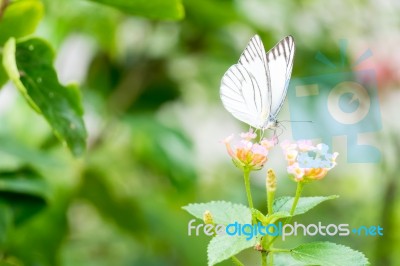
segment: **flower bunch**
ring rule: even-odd
[[[216,228],[213,232],[213,235],[217,241],[211,241],[208,247],[209,264],[214,265],[228,258],[225,253],[219,252],[228,246],[236,250],[228,255],[236,265],[245,265],[234,255],[252,245],[256,251],[260,252],[262,265],[274,265],[274,256],[278,253],[285,257],[296,249],[307,249],[307,256],[291,257],[291,259],[298,260],[300,264],[310,263],[309,257],[316,257],[311,263],[320,264],[326,253],[333,265],[337,260],[346,264],[360,261],[359,266],[368,264],[367,258],[360,252],[329,242],[316,242],[305,244],[293,249],[275,248],[275,241],[280,234],[276,234],[278,227],[289,225],[293,216],[304,213],[321,203],[338,196],[301,197],[304,188],[310,181],[322,179],[336,164],[337,152],[329,153],[327,144],[314,145],[311,141],[306,140],[294,142],[284,141],[280,145],[284,152],[285,158],[288,163],[287,171],[292,175],[296,185],[295,197],[285,197],[275,198],[278,186],[277,177],[273,169],[268,169],[265,181],[267,212],[262,212],[254,207],[251,190],[251,171],[260,169],[267,163],[269,152],[277,143],[276,137],[272,139],[258,139],[256,133],[251,130],[248,132],[240,134],[240,140],[233,143],[233,134],[224,141],[228,153],[237,167],[241,169],[243,173],[244,185],[248,203],[248,208],[244,212],[244,206],[223,201],[195,204],[190,204],[184,207],[188,212],[198,218],[202,218],[207,227],[214,224],[213,218],[223,217],[237,223],[238,220],[246,221],[246,225],[250,225],[255,228],[268,228],[264,234],[260,232],[259,236],[247,238],[239,237],[240,234],[229,235],[237,238],[221,238]],[[249,245],[249,240],[254,241]],[[268,229],[272,226],[272,232]],[[342,250],[346,250],[344,256]],[[209,210],[213,211],[212,215]],[[229,218],[225,215],[229,214]]]
[[[241,169],[245,169],[250,171],[255,170],[260,170],[268,160],[267,156],[270,149],[271,149],[275,146],[276,142],[274,139],[263,139],[259,142],[255,142],[256,137],[257,139],[257,134],[250,129],[248,132],[242,133],[240,134],[241,140],[232,146],[231,143],[234,137],[233,135],[227,137],[224,141],[226,148],[234,163],[237,167]]]
[[[332,168],[336,166],[336,159],[339,153],[335,152],[332,154],[328,152],[329,148],[327,145],[322,143],[315,146],[308,140],[302,140],[295,143],[284,141],[281,145],[286,159],[288,163],[287,171],[294,176],[294,180],[298,182],[301,181],[309,181],[322,179]]]

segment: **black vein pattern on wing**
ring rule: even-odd
[[[252,44],[256,49],[258,57],[262,60],[264,66],[264,70],[265,76],[267,82],[266,83],[267,97],[268,101],[266,104],[270,103],[268,107],[269,107],[269,113],[271,113],[271,106],[272,100],[271,85],[270,74],[267,61],[267,56],[264,57],[265,52],[261,39],[257,36],[253,38],[254,42],[252,42]],[[260,106],[264,106],[264,105],[263,101]],[[260,97],[260,98],[262,102],[263,97]],[[260,89],[260,96],[261,94],[261,87]]]
[[[221,92],[220,93],[220,97],[225,97],[231,100],[241,103],[245,104],[248,110],[248,106],[246,100],[243,95],[242,87],[243,83],[245,80],[245,78],[242,72],[238,69],[237,65],[233,65],[225,74],[225,77],[232,81],[232,87],[223,80],[221,84],[228,88],[229,88],[229,90],[234,92],[239,96],[240,96],[243,101],[239,100],[240,99],[235,99]],[[229,107],[236,112],[244,114],[248,116],[249,114],[248,112],[246,113],[235,108]],[[236,75],[234,70],[238,71],[242,77],[243,78],[241,78]],[[237,81],[241,84],[239,86],[236,81]],[[231,74],[235,77],[231,77],[230,75]]]
[[[292,72],[293,63],[295,51],[294,40],[292,36],[287,36],[283,42],[282,43],[285,59],[287,63],[286,81],[285,85],[285,89],[282,96],[286,97],[288,86],[290,81],[290,77]],[[275,113],[279,112],[283,105],[284,101],[281,101],[280,105]],[[288,54],[289,56],[286,55],[286,49],[287,47]]]
[[[262,99],[261,90],[256,78],[254,76],[251,72],[249,72],[246,70],[248,73],[250,77],[251,83],[252,81],[253,94],[253,98],[256,109],[259,112],[257,113],[261,113],[262,105]],[[258,90],[259,97],[261,102],[260,106],[257,105],[256,95],[255,90],[256,87]]]
[[[256,99],[256,95],[254,91],[254,87],[255,87],[253,79],[254,80],[255,80],[254,76],[248,71],[243,66],[243,68],[246,72],[246,73],[250,79],[251,83],[251,87],[253,88],[253,98],[254,104],[256,108],[257,111],[259,111],[257,106]],[[239,71],[239,72],[243,78],[243,82],[244,81],[246,80],[244,75],[240,67],[236,67],[237,71]],[[249,106],[247,101],[246,100],[243,95],[243,91],[240,87],[243,99],[245,99],[246,106]]]
[[[285,88],[281,95],[283,99],[287,93],[289,79],[290,77],[293,65],[294,51],[295,53],[294,46],[294,41],[292,36],[287,36],[278,43],[266,53],[266,55],[267,63],[271,61],[269,59],[269,55],[272,51],[272,55],[274,56],[274,61],[276,58],[274,52],[277,50],[282,49],[283,51],[283,55],[285,59],[286,63],[286,71],[285,80],[286,78]],[[275,116],[279,112],[282,107],[285,101],[281,101],[279,106],[278,107],[272,115]],[[271,101],[272,103],[272,98]]]
[[[259,50],[262,48],[258,42],[258,48],[257,50],[256,43],[258,40],[259,42],[259,38],[253,38],[248,46],[245,50],[246,52],[248,49],[248,48],[253,52],[254,56],[258,57],[262,62],[265,68],[265,63],[262,56],[262,52],[261,54]],[[260,101],[260,106],[257,106],[257,102],[255,98],[255,93],[254,96],[254,100],[256,107],[257,110],[260,114],[262,111],[263,103],[263,99],[260,85],[255,77],[252,73],[248,71],[253,84],[253,88],[254,88],[254,84],[253,80],[254,80],[257,88]]]
[[[246,69],[246,64],[242,60],[243,57],[248,64],[255,61],[255,56],[262,62],[267,83],[267,96],[270,103],[271,101],[271,92],[270,88],[271,86],[270,75],[267,66],[266,60],[264,56],[265,51],[262,44],[261,39],[257,35],[252,38],[242,54],[240,58],[239,63],[241,65]],[[261,87],[254,75],[250,71],[246,71],[248,72],[254,87],[254,80],[257,84],[258,93],[260,101],[260,103],[258,106],[254,95],[254,100],[257,111],[260,113],[263,111],[262,109],[264,105],[262,94]],[[269,105],[269,112],[271,112],[271,105]],[[250,57],[251,61],[247,58]]]
[[[234,65],[236,70],[240,73],[243,79],[242,81],[246,81],[246,79],[244,73],[243,73],[238,65]],[[243,94],[242,84],[241,83],[240,91],[244,100],[244,102],[248,110],[249,110],[249,104]],[[245,68],[243,69],[247,72],[245,74],[247,74],[250,79],[251,83],[252,81],[252,86],[254,89],[254,85],[250,74]],[[253,100],[255,101],[255,94],[253,90]],[[257,110],[257,106],[255,102],[254,102],[256,108]],[[236,76],[234,73],[234,72],[232,73]]]
[[[229,75],[229,73],[226,73],[225,75],[228,79],[232,81],[233,85],[237,87],[238,89],[238,86]],[[228,86],[230,85],[226,83],[224,79],[222,79],[222,85],[226,86],[226,87],[230,88],[232,86]],[[235,93],[240,96],[242,96],[241,92],[240,94],[240,88],[239,91],[235,90],[231,90]]]
[[[254,87],[256,86],[259,90],[260,94],[260,87],[257,81],[253,75],[244,67],[242,65],[236,64],[231,67],[225,74],[225,76],[222,81],[222,86],[229,91],[221,90],[220,96],[226,100],[231,101],[241,104],[243,104],[246,109],[241,109],[236,105],[230,105],[226,107],[229,111],[235,113],[239,113],[245,116],[247,121],[255,122],[256,117],[252,114],[250,106],[254,106],[258,113],[259,108],[256,103]],[[254,104],[248,101],[249,99],[246,98],[243,93],[243,88],[250,86],[250,84],[253,88],[252,92]],[[235,94],[233,95],[229,95],[232,90]],[[241,98],[233,96],[236,95]],[[245,82],[247,86],[244,85]]]

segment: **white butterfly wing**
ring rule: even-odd
[[[269,73],[270,81],[271,101],[271,116],[275,119],[282,106],[286,97],[287,90],[292,71],[295,48],[294,40],[292,36],[287,36],[275,45],[272,49],[267,52],[266,57]]]
[[[238,63],[229,68],[223,77],[221,83],[220,96],[224,106],[234,117],[256,128],[261,128],[271,112],[271,96],[270,83],[269,72],[267,68],[267,56],[263,45],[259,36],[255,35],[250,41],[240,58]]]
[[[254,127],[257,127],[257,121],[254,115],[257,112],[253,101],[255,96],[253,95],[254,91],[251,85],[251,78],[249,74],[245,68],[240,65],[236,64],[231,66],[228,70],[224,75],[221,84],[220,96],[224,106],[234,117]]]
[[[283,104],[285,99],[292,69],[295,47],[293,37],[287,36],[275,45],[271,50],[266,53],[260,37],[256,34],[250,41],[246,48],[240,57],[239,62],[228,69],[224,75],[221,82],[220,96],[224,106],[234,117],[256,128],[264,128],[269,117],[275,120]]]

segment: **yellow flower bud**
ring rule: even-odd
[[[273,170],[274,169],[268,169],[267,174],[266,183],[267,191],[276,191],[276,184],[277,184],[276,180],[276,176]]]
[[[206,210],[203,215],[203,220],[205,224],[213,224],[214,222],[213,223],[213,218],[211,212],[208,210]]]

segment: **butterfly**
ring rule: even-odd
[[[271,49],[266,53],[262,42],[259,36],[255,35],[249,42],[247,46],[241,55],[237,64],[231,66],[226,72],[221,80],[220,97],[225,108],[237,119],[248,124],[257,129],[276,129],[278,125],[277,116],[285,100],[292,69],[295,49],[295,44],[292,36],[288,36],[281,40]]]

